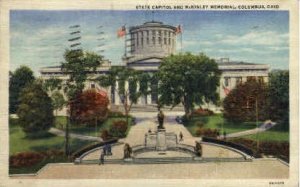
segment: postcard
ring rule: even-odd
[[[299,147],[298,106],[299,102],[298,57],[298,1],[126,1],[122,2],[103,0],[79,1],[3,0],[0,5],[1,31],[1,118],[0,154],[1,162],[1,186],[141,186],[298,186]]]

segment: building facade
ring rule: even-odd
[[[171,54],[176,53],[176,27],[164,24],[160,22],[151,21],[153,22],[147,22],[141,25],[130,27],[128,35],[130,43],[129,48],[129,52],[122,58],[123,62],[123,66],[129,67],[138,71],[149,72],[156,72],[163,58]],[[243,62],[234,62],[227,58],[217,59],[218,66],[222,73],[220,81],[220,86],[218,90],[221,99],[225,98],[229,91],[233,89],[237,84],[245,82],[249,79],[255,78],[259,81],[268,82],[269,65]],[[107,73],[112,66],[110,62],[107,61],[97,69],[96,74],[91,74],[88,81],[86,83],[86,88],[92,88],[105,89],[109,96],[112,105],[120,105],[121,101],[116,91],[117,88],[102,88],[94,81],[97,76]],[[68,76],[64,74],[59,66],[55,66],[53,67],[46,67],[41,69],[40,72],[43,79],[48,79],[52,77],[58,78],[64,80],[68,79]],[[156,104],[158,95],[156,93],[152,93],[140,98],[137,104],[142,106]]]

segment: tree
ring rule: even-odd
[[[64,54],[64,61],[61,66],[63,72],[69,75],[69,77],[63,85],[63,92],[67,95],[68,99],[68,105],[70,106],[71,103],[76,101],[75,98],[79,96],[83,92],[84,86],[89,74],[96,73],[96,69],[100,66],[103,61],[103,57],[91,52],[84,52],[80,49],[76,50],[66,50]],[[65,151],[66,155],[69,155],[69,119],[66,126],[65,136],[66,140],[65,147]],[[70,114],[71,121],[73,121],[74,116],[72,112],[72,107],[70,107],[69,116]]]
[[[267,116],[267,108],[268,90],[267,85],[261,82],[256,81],[255,79],[251,79],[244,83],[238,85],[232,90],[230,92],[224,100],[223,102],[224,112],[224,117],[229,120],[235,122],[252,121],[256,121],[256,117],[258,117],[258,120],[266,120]]]
[[[90,89],[90,90],[83,91],[83,93],[77,96],[75,100],[75,102],[71,103],[71,107],[73,112],[75,121],[82,123],[92,124],[96,124],[93,122],[102,122],[107,118],[108,112],[108,107],[109,101],[107,95],[103,92],[99,92],[94,89]]]
[[[62,80],[54,77],[52,77],[48,79],[43,82],[43,85],[44,91],[45,89],[48,93],[52,93],[53,91],[57,91],[62,89]]]
[[[54,91],[56,92],[52,93],[51,98],[52,99],[53,109],[54,109],[56,114],[54,115],[58,116],[57,115],[58,110],[62,110],[66,103],[66,99],[65,101],[63,94],[58,91]]]
[[[206,102],[211,102],[216,103],[218,100],[218,95],[216,91],[219,85],[219,81],[221,72],[219,71],[218,66],[214,60],[208,57],[203,54],[195,55],[190,54],[192,53],[187,53],[183,54],[173,55],[164,58],[159,68],[158,79],[159,79],[158,90],[160,95],[159,100],[159,105],[165,105],[174,107],[179,104],[183,104],[186,116],[189,117],[195,105],[196,104],[200,105]]]
[[[27,87],[25,86],[31,83],[35,80],[33,73],[33,72],[29,67],[25,66],[21,66],[12,73],[13,72],[10,72],[9,89],[9,113],[16,113],[17,109],[19,105],[19,96],[23,88]]]
[[[76,96],[81,94],[84,88],[86,80],[88,79],[88,75],[91,74],[96,73],[96,69],[100,66],[103,61],[103,57],[96,54],[97,53],[89,52],[84,52],[81,50],[66,50],[65,54],[64,55],[65,62],[62,62],[62,71],[67,74],[69,75],[69,79],[66,80],[66,85],[64,85],[64,91],[67,95],[69,100],[71,100],[76,97]]]
[[[141,92],[136,88],[138,88],[137,84],[139,79],[139,73],[136,71],[130,68],[119,66],[114,66],[116,67],[112,67],[107,75],[103,75],[98,77],[98,81],[100,85],[104,87],[107,87],[112,86],[110,87],[116,88],[117,94],[118,94],[120,98],[124,108],[125,114],[127,117],[127,125],[128,123],[128,116],[130,111],[133,104],[137,103],[138,99],[141,95]],[[142,91],[145,93],[145,90]]]
[[[281,129],[285,130],[289,130],[289,71],[287,70],[277,70],[279,71],[274,71],[270,73],[269,78],[269,98],[268,109],[269,115],[271,120],[276,121],[281,128]]]
[[[23,89],[20,95],[20,103],[17,112],[18,117],[19,115],[19,122],[24,132],[31,135],[37,133],[42,132],[46,132],[53,124],[54,119],[53,112],[53,108],[52,104],[51,99],[43,89],[41,84],[34,82],[36,83],[29,84]]]

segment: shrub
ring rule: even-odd
[[[16,168],[20,167],[24,167],[31,166],[40,162],[47,157],[44,154],[35,152],[24,152],[14,155],[10,156],[9,160],[11,168],[12,167],[16,167]]]
[[[266,155],[273,155],[273,156],[281,158],[287,161],[289,161],[289,143],[287,142],[273,142],[261,141],[259,145],[259,153],[262,153]],[[256,141],[248,139],[241,138],[237,139],[229,140],[232,142],[244,145],[244,146],[253,149],[251,150],[255,150],[257,149],[257,145]]]
[[[192,116],[210,116],[214,114],[213,111],[212,111],[208,109],[205,109],[199,108],[197,109],[192,112]]]
[[[108,111],[108,117],[125,117],[125,116],[122,112],[116,111]]]
[[[110,125],[109,134],[110,134],[114,137],[125,137],[127,129],[127,125],[126,121],[120,120],[116,121],[115,120],[111,126]]]
[[[71,103],[72,115],[72,119],[77,123],[83,123],[91,125],[96,125],[95,120],[96,120],[100,123],[106,120],[107,119],[108,111],[108,107],[109,101],[107,96],[105,92],[99,91],[94,90],[96,89],[90,89],[92,90],[87,90],[82,93],[76,97],[75,101]]]
[[[219,130],[215,129],[205,128],[198,128],[196,131],[196,135],[198,136],[211,137],[215,137],[219,136],[220,133]]]
[[[53,125],[54,120],[53,111],[52,100],[43,89],[41,83],[33,83],[24,88],[21,93],[20,98],[20,104],[18,108],[17,113],[19,118],[18,121],[21,126],[23,130],[26,134],[34,134],[40,132],[47,132],[49,128]]]
[[[101,135],[100,135],[103,140],[105,141],[111,138],[111,135],[110,135],[108,130],[106,129],[105,129],[101,131]]]
[[[204,123],[200,121],[198,121],[195,123],[196,127],[201,128],[205,127],[204,126]]]

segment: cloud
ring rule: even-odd
[[[236,35],[230,35],[223,37],[223,39],[219,42],[221,43],[229,45],[241,45],[245,44],[251,46],[249,45],[264,46],[287,46],[288,44],[288,34],[286,33],[280,33],[273,31],[252,31],[250,32],[240,36]]]

